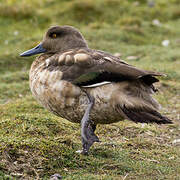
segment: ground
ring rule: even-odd
[[[108,180],[121,179],[125,180],[144,179],[152,180],[157,179],[171,179],[176,180],[180,179],[180,74],[180,17],[179,0],[139,0],[135,1],[131,0],[96,0],[98,1],[89,0],[85,1],[79,0],[74,1],[43,0],[38,1],[34,0],[1,0],[0,5],[0,42],[1,46],[0,55],[0,179],[48,179],[52,174],[59,173],[67,180],[76,179],[102,179]],[[101,143],[96,143],[91,149],[89,156],[84,156],[74,152],[81,148],[80,131],[80,125],[71,123],[66,120],[53,115],[40,106],[33,97],[29,89],[28,80],[28,75],[29,69],[34,57],[26,58],[19,57],[19,53],[31,48],[38,44],[41,40],[46,29],[51,25],[72,25],[79,29],[83,34],[87,40],[91,48],[104,50],[113,53],[121,53],[121,58],[129,63],[143,69],[164,72],[168,76],[160,78],[160,82],[155,85],[159,88],[159,92],[155,96],[162,105],[161,113],[169,117],[173,121],[173,125],[141,124],[137,124],[127,120],[117,123],[109,125],[98,125],[97,130]],[[163,40],[168,40],[170,44],[163,46],[162,44]]]

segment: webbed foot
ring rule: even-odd
[[[95,126],[96,128],[96,125],[93,125],[89,124],[90,125],[86,128],[85,129],[86,134],[85,137],[86,138],[82,137],[82,144],[83,148],[82,153],[83,154],[87,155],[90,148],[93,144],[95,142],[100,142],[98,137],[96,136],[94,132],[96,130],[92,127]]]

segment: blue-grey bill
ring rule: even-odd
[[[24,57],[25,56],[29,56],[37,54],[46,52],[47,50],[46,49],[42,47],[42,43],[41,43],[35,47],[20,54],[20,56]]]

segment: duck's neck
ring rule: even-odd
[[[85,40],[83,39],[76,40],[75,38],[75,40],[71,39],[69,40],[67,40],[65,44],[62,46],[60,51],[62,52],[67,51],[71,49],[84,48],[82,49],[86,48],[84,49],[88,48],[88,46]]]

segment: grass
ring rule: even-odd
[[[41,1],[31,0],[2,0],[0,3],[0,42],[1,46],[0,57],[0,179],[48,179],[52,174],[59,173],[67,180],[76,179],[103,179],[107,180],[125,179],[129,180],[133,179],[146,179],[151,180],[158,179],[172,179],[176,180],[180,179],[180,149],[178,143],[173,143],[173,141],[180,138],[180,54],[179,50],[180,44],[180,19],[179,0],[157,0],[154,7],[149,7],[146,0],[136,1],[129,0],[125,1],[121,0],[96,0],[98,1],[89,0],[85,1],[81,0],[74,1],[70,0],[66,1],[47,0]],[[75,153],[75,151],[81,148],[80,133],[80,125],[71,123],[61,118],[54,116],[39,105],[33,98],[29,89],[28,80],[28,72],[34,57],[26,58],[20,58],[19,53],[33,47],[41,41],[43,34],[49,26],[55,24],[63,25],[64,24],[72,25],[80,29],[88,41],[90,47],[107,51],[113,53],[118,52],[122,54],[122,59],[127,60],[129,56],[137,56],[136,60],[128,60],[129,63],[148,70],[154,70],[167,73],[167,77],[163,77],[157,85],[160,90],[156,97],[163,106],[162,113],[172,119],[174,123],[173,125],[137,124],[126,120],[115,124],[107,125],[98,125],[97,134],[100,137],[101,143],[95,144],[92,148],[89,156],[83,156]],[[161,42],[167,39],[171,41],[168,47],[161,46]],[[153,25],[154,18],[160,20],[160,26]]]

